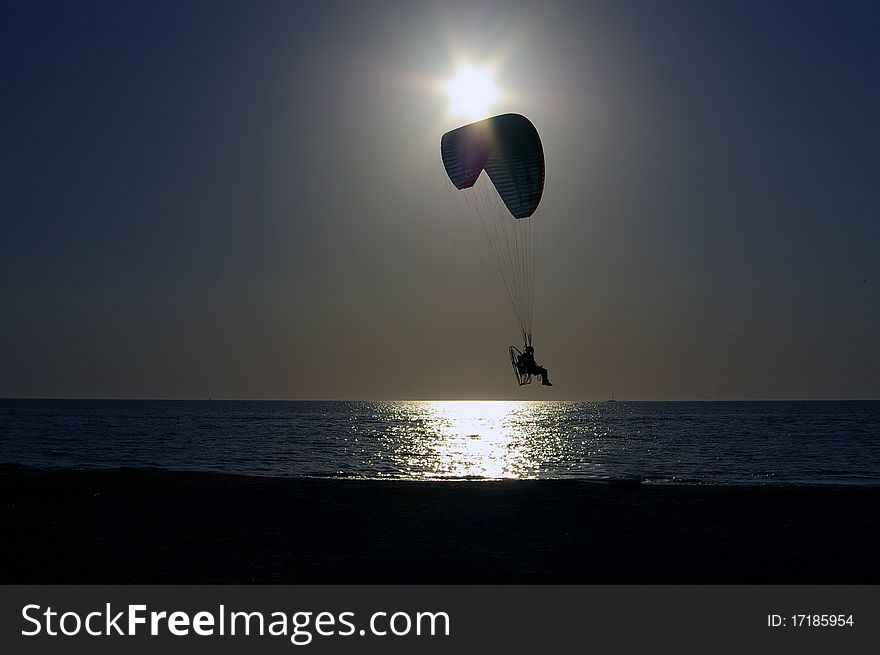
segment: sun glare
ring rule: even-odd
[[[477,120],[488,116],[492,106],[500,97],[500,93],[494,83],[491,70],[465,64],[460,66],[455,75],[444,84],[444,89],[450,100],[450,111],[453,115],[472,120]]]

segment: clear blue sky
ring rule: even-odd
[[[56,3],[5,3],[0,11],[1,146],[0,151],[0,396],[315,398],[605,398],[612,389],[622,398],[878,398],[880,389],[880,5],[871,2],[335,3],[244,2]],[[541,133],[547,158],[536,297],[535,347],[557,384],[553,389],[515,387],[504,348],[518,336],[453,220],[439,155],[439,136],[459,124],[427,82],[449,78],[462,55],[475,63],[497,60],[496,81],[505,94],[495,110],[527,114]]]

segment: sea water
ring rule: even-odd
[[[713,484],[880,484],[880,401],[776,402],[433,402],[38,400],[0,399],[0,462],[46,467],[147,467],[279,476],[323,476],[408,479],[577,478]]]

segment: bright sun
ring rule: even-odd
[[[443,88],[450,99],[450,113],[472,120],[476,120],[487,117],[493,104],[499,99],[500,93],[494,84],[491,71],[487,69],[477,68],[468,64],[460,65],[454,77],[447,81]]]

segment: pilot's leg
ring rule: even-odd
[[[538,372],[542,379],[542,385],[548,386],[552,386],[552,383],[550,383],[547,369],[544,367],[538,367]]]

